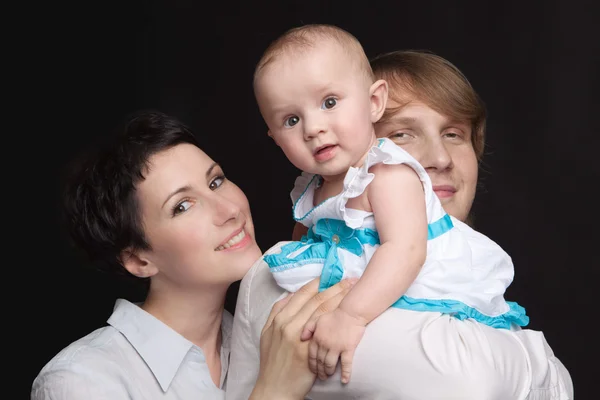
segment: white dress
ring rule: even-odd
[[[309,281],[320,276],[320,291],[346,278],[360,277],[379,244],[373,213],[345,207],[348,199],[360,196],[375,176],[368,170],[377,163],[392,164],[405,164],[413,168],[419,176],[424,188],[428,225],[427,258],[418,276],[403,296],[391,306],[418,311],[434,311],[452,315],[460,319],[471,318],[493,327],[510,329],[512,323],[524,327],[529,321],[524,308],[513,302],[506,302],[503,294],[514,278],[514,268],[510,256],[492,240],[447,214],[433,190],[430,179],[424,168],[404,150],[388,139],[379,139],[376,146],[371,148],[362,167],[357,168],[351,167],[345,177],[342,192],[313,207],[314,193],[321,183],[321,177],[313,174],[304,173],[296,179],[295,186],[291,193],[294,219],[309,228],[308,234],[299,241],[291,242],[282,247],[279,253],[265,255],[264,259],[278,284],[287,291],[294,292]]]

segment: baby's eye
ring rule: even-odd
[[[325,100],[322,105],[322,109],[331,109],[337,105],[337,101],[335,98],[331,97],[326,99]]]
[[[284,126],[287,127],[292,127],[298,123],[299,121],[299,117],[295,116],[291,116],[284,122]]]

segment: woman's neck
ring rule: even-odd
[[[222,340],[221,325],[227,287],[221,288],[197,288],[193,290],[153,281],[148,295],[142,307],[146,311],[167,325],[203,350],[206,361],[213,383],[218,387],[220,386],[221,372],[221,361],[220,357]]]
[[[227,288],[221,288],[217,290],[204,288],[192,291],[181,288],[174,290],[166,290],[160,284],[154,285],[154,281],[142,308],[146,311],[167,325],[193,343],[203,349],[206,357],[219,353],[221,342],[220,331],[225,298]]]

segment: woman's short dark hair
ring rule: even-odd
[[[92,154],[81,157],[75,161],[65,185],[63,193],[63,213],[66,230],[74,244],[84,252],[94,264],[104,271],[130,274],[121,265],[120,256],[124,249],[143,250],[150,248],[145,236],[137,199],[135,195],[137,183],[145,179],[149,159],[155,154],[161,152],[179,144],[188,143],[201,148],[190,128],[175,118],[160,112],[151,110],[144,110],[129,116],[119,128],[108,144]]]

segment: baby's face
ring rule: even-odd
[[[265,67],[256,78],[255,87],[258,104],[270,134],[292,163],[300,170],[321,175],[327,178],[345,174],[348,168],[361,163],[364,155],[375,141],[373,123],[376,118],[371,93],[371,83],[361,70],[359,61],[352,59],[348,52],[335,42],[323,42],[314,47],[284,54]]]

